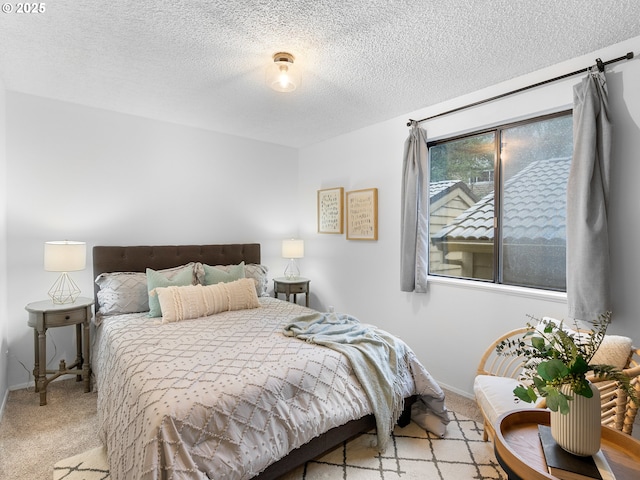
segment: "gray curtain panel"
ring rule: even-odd
[[[608,226],[608,209],[612,126],[609,118],[607,90],[605,76],[594,68],[574,89],[573,131],[574,139],[574,150],[567,188],[567,288],[568,314],[571,319],[594,320],[601,314],[611,310],[609,282],[610,268]]]
[[[429,175],[427,163],[427,132],[415,123],[411,127],[410,133],[405,143],[404,149],[402,191],[401,232],[401,291],[423,293],[427,291],[427,281],[429,245],[428,218],[428,195]]]

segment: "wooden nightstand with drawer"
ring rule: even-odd
[[[92,317],[92,307],[94,300],[87,298],[78,298],[74,303],[62,304],[55,304],[50,300],[29,303],[25,308],[29,313],[28,326],[34,328],[34,366],[35,392],[40,393],[40,405],[46,405],[46,391],[48,383],[61,375],[71,374],[77,376],[77,381],[84,380],[85,392],[91,392],[90,369],[90,349],[89,324]],[[76,337],[77,355],[74,363],[68,366],[65,360],[61,360],[58,370],[47,370],[46,349],[46,333],[48,328],[65,326],[76,325]]]
[[[274,278],[274,295],[277,299],[279,293],[282,293],[286,295],[286,300],[290,302],[290,296],[293,295],[293,302],[297,304],[297,294],[305,293],[305,305],[309,308],[309,286],[310,280],[302,277],[298,277],[290,279],[285,277],[280,277],[278,278]]]

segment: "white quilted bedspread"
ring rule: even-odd
[[[328,430],[372,412],[369,403],[345,356],[331,349],[284,336],[282,326],[296,316],[311,312],[304,307],[271,298],[260,298],[261,308],[226,312],[198,319],[166,324],[143,313],[104,317],[97,333],[94,360],[98,392],[99,435],[107,449],[112,480],[157,479],[250,479],[295,448]],[[411,367],[413,383],[405,386],[407,396],[416,393],[443,400],[443,392],[414,357]]]

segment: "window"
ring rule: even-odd
[[[430,194],[429,224],[430,234],[430,257],[429,274],[562,291],[566,289],[565,241],[566,209],[566,188],[572,152],[572,112],[563,112],[429,144]]]

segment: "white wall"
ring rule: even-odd
[[[314,307],[323,309],[330,305],[389,330],[407,341],[437,380],[456,391],[470,396],[477,363],[487,345],[501,333],[526,324],[526,315],[566,317],[565,295],[551,294],[527,295],[525,290],[495,286],[480,288],[467,282],[432,281],[427,294],[408,294],[399,291],[400,199],[403,146],[408,133],[406,123],[409,118],[419,119],[592,65],[597,57],[607,60],[634,51],[640,55],[640,42],[638,38],[460,98],[356,131],[300,150],[301,234],[305,239],[304,274],[311,278]],[[640,346],[640,295],[636,292],[640,281],[640,259],[636,246],[640,231],[640,190],[639,186],[640,118],[640,58],[607,67],[611,112],[616,131],[612,173],[610,226],[612,233],[611,253],[613,268],[614,321],[609,332],[630,335]],[[448,136],[526,117],[569,108],[572,103],[572,87],[583,77],[579,76],[422,124],[431,139]],[[316,191],[320,189],[341,186],[348,190],[377,187],[379,191],[379,241],[347,241],[345,235],[316,234]]]
[[[426,295],[399,292],[400,184],[403,145],[408,133],[407,118],[420,118],[593,64],[597,56],[606,60],[640,48],[640,37],[629,41],[434,107],[408,114],[298,151],[268,144],[10,92],[6,93],[7,233],[7,298],[5,315],[9,350],[8,385],[15,387],[27,384],[33,363],[32,333],[26,325],[25,303],[44,298],[56,275],[42,271],[42,245],[45,240],[70,239],[87,241],[89,247],[98,244],[216,243],[257,241],[263,244],[263,261],[276,277],[285,266],[279,251],[281,238],[299,235],[306,240],[306,257],[299,262],[303,275],[311,278],[312,307],[323,309],[330,305],[398,334],[408,342],[438,381],[470,396],[477,361],[486,345],[501,332],[525,324],[527,314],[565,317],[567,307],[561,295],[524,295],[521,290],[496,287],[477,288],[465,283],[432,281]],[[608,79],[616,139],[612,171],[611,210],[614,318],[610,332],[630,335],[640,345],[640,294],[640,260],[634,240],[640,237],[639,190],[640,114],[640,58],[609,67]],[[571,106],[574,78],[423,124],[432,139]],[[349,190],[373,187],[379,188],[379,241],[347,241],[344,235],[316,234],[316,190],[339,186]],[[70,332],[53,328],[49,333],[48,356],[52,365],[73,349]],[[91,270],[72,274],[87,296],[92,290]]]
[[[296,205],[297,150],[271,144],[10,92],[6,92],[8,189],[7,199],[8,300],[7,304],[9,360],[8,383],[14,388],[25,385],[34,379],[28,373],[33,367],[33,332],[27,326],[26,303],[47,298],[47,292],[57,275],[43,270],[43,243],[48,240],[68,239],[86,241],[88,246],[88,269],[71,274],[87,297],[93,295],[90,248],[95,245],[182,244],[258,242],[262,244],[263,263],[271,268],[270,277],[279,275],[286,263],[280,257],[280,240],[298,234]],[[47,358],[54,369],[60,358],[74,358],[73,328],[67,327],[48,330]]]
[[[8,369],[8,347],[7,343],[8,329],[7,288],[7,258],[6,254],[7,248],[7,223],[6,204],[7,200],[6,193],[7,189],[6,174],[7,165],[5,144],[6,134],[6,119],[5,91],[3,83],[0,80],[0,417],[1,419],[8,391],[8,383],[7,379]]]

